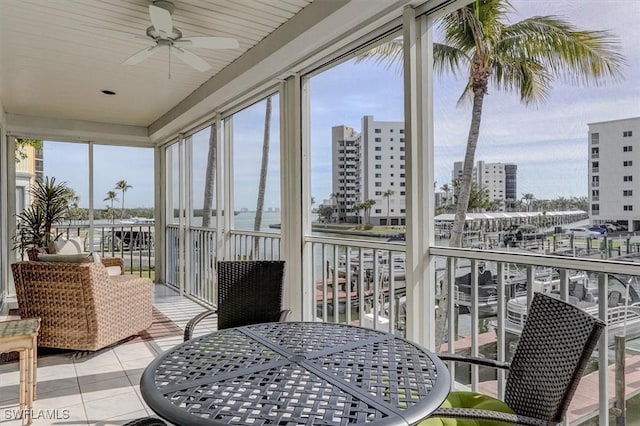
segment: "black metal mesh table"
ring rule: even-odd
[[[384,332],[348,325],[312,322],[282,322],[261,324],[223,330],[192,339],[160,355],[144,371],[141,381],[141,392],[148,405],[161,417],[178,425],[218,424],[339,425],[368,423],[390,425],[414,424],[427,416],[443,403],[449,391],[450,377],[445,365],[434,354],[402,338]]]

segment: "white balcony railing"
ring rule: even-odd
[[[609,243],[592,249],[590,258],[578,258],[531,253],[431,247],[430,254],[435,260],[433,274],[437,298],[443,303],[443,293],[454,295],[447,298],[448,314],[446,323],[454,325],[444,330],[445,341],[438,347],[441,352],[462,353],[507,361],[513,353],[527,313],[527,306],[535,291],[543,291],[578,305],[608,322],[608,332],[604,334],[587,373],[592,379],[582,381],[578,390],[581,398],[574,398],[568,413],[570,424],[577,424],[591,418],[608,415],[614,397],[607,388],[614,383],[613,372],[617,365],[611,353],[615,334],[626,333],[627,339],[640,338],[640,265],[601,260],[612,251]],[[405,257],[406,251],[404,244],[315,236],[305,237],[306,243],[312,245],[312,282],[303,284],[314,287],[312,304],[317,320],[356,324],[403,335],[406,323],[412,319],[406,317]],[[211,230],[195,229],[186,233],[191,240],[189,262],[191,274],[185,293],[190,297],[213,304],[215,290],[214,270],[216,233]],[[280,236],[269,233],[233,230],[230,234],[230,259],[280,259]],[[462,366],[450,365],[450,370],[458,384],[500,396],[504,394],[505,378],[503,373],[492,373],[475,367],[467,370]],[[167,277],[175,268],[172,259],[175,229],[167,228]],[[628,240],[614,251],[614,255],[633,254],[638,250]],[[626,383],[628,395],[640,393],[640,381]],[[640,362],[640,351],[629,349],[628,365]]]

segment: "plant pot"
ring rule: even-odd
[[[47,249],[43,247],[37,247],[28,249],[27,250],[28,259],[31,261],[36,261],[39,253],[47,253]]]

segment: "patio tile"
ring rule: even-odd
[[[87,420],[84,404],[80,404],[68,407],[66,414],[68,414],[68,419],[60,419],[52,421],[50,424],[55,425],[82,425],[86,424]]]
[[[122,425],[126,423],[139,418],[148,417],[146,410],[139,410],[137,411],[120,415],[104,420],[103,422],[89,423],[90,425],[101,426]]]
[[[89,421],[94,422],[126,414],[145,410],[144,406],[133,389],[129,388],[130,390],[116,395],[85,403],[85,409]]]
[[[75,369],[72,361],[68,360],[66,364],[59,364],[46,366],[42,366],[39,362],[37,370],[37,378],[38,382],[42,381],[67,378],[76,377],[76,369]]]
[[[42,380],[38,377],[37,388],[37,398],[61,396],[68,395],[81,392],[78,382],[77,377],[71,377],[58,379]]]
[[[143,370],[154,360],[155,356],[148,356],[148,357],[124,361],[121,363],[123,368],[125,371],[141,369]]]
[[[113,351],[120,362],[143,358],[148,357],[155,357],[154,345],[150,344],[147,342],[138,342],[140,343],[127,344],[121,345],[113,349]]]
[[[78,376],[78,381],[81,386],[84,384],[114,379],[120,377],[125,377],[126,375],[124,371],[121,368],[120,370],[101,373],[89,374],[81,376]]]
[[[77,393],[58,396],[51,394],[38,396],[33,406],[34,410],[61,410],[70,409],[68,408],[83,403],[81,395]]]
[[[129,379],[125,376],[115,378],[96,382],[84,383],[80,385],[80,390],[83,402],[87,403],[88,402],[102,399],[130,391],[133,389]]]

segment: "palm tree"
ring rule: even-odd
[[[451,234],[450,247],[461,247],[462,238],[472,185],[472,174],[479,134],[484,101],[490,83],[498,90],[518,92],[521,102],[527,105],[545,100],[550,90],[552,81],[559,78],[573,84],[596,85],[607,79],[615,79],[620,76],[624,58],[620,51],[619,40],[606,31],[590,31],[580,30],[561,17],[553,16],[534,16],[515,23],[510,22],[510,13],[516,11],[508,0],[476,0],[440,19],[439,26],[443,33],[443,43],[433,43],[434,72],[438,74],[451,73],[464,73],[469,77],[459,101],[472,100],[472,110],[462,174],[462,180],[457,198],[456,212]],[[402,63],[402,40],[395,39],[363,54],[361,60],[369,58],[389,65]],[[437,343],[442,341],[444,322],[448,315],[447,293],[443,292],[437,315]]]
[[[254,221],[254,230],[259,231],[261,226],[262,218],[262,213],[264,206],[264,199],[266,188],[266,183],[268,167],[270,136],[270,129],[272,109],[272,99],[270,95],[266,100],[266,104],[263,139],[262,153],[262,157],[258,190],[256,210],[256,215]],[[259,242],[258,238],[254,238],[254,256],[258,255]]]
[[[387,200],[387,219],[386,223],[388,227],[390,224],[390,197],[395,194],[395,190],[387,189],[383,194],[383,198],[384,196]]]
[[[448,204],[450,200],[449,197],[449,193],[451,192],[451,188],[449,184],[445,183],[440,188],[445,194],[445,198],[444,203],[446,208],[446,204]]]
[[[115,217],[113,213],[114,209],[114,202],[119,200],[117,197],[117,193],[113,190],[111,190],[107,192],[107,196],[102,200],[104,201],[108,201],[111,203],[110,208],[110,215],[112,222],[113,223],[114,223],[114,219]]]
[[[364,206],[363,203],[359,202],[353,205],[353,208],[356,212],[358,220],[358,224],[362,223],[359,211],[364,210]]]
[[[522,200],[525,205],[526,203],[527,208],[527,212],[529,212],[533,203],[534,199],[534,194],[530,193],[526,193],[522,194]]]
[[[121,206],[121,219],[125,218],[124,217],[124,212],[125,192],[130,188],[132,188],[132,186],[128,184],[126,180],[120,180],[115,184],[115,188],[113,189],[120,190],[122,193]]]
[[[217,154],[217,134],[215,124],[212,124],[210,128],[209,146],[208,150],[207,161],[205,176],[205,181],[203,203],[203,213],[202,211],[203,218],[202,227],[209,227],[211,218],[215,181]]]
[[[433,43],[434,71],[439,74],[447,73],[468,73],[468,82],[459,100],[472,100],[472,114],[468,136],[462,176],[450,246],[460,247],[471,187],[472,173],[479,133],[484,100],[490,83],[497,89],[509,92],[514,91],[518,93],[522,102],[529,105],[546,99],[554,79],[560,79],[575,84],[599,84],[608,78],[615,79],[620,76],[624,58],[620,51],[619,41],[607,31],[590,31],[580,30],[561,17],[553,16],[534,16],[515,23],[509,23],[510,14],[515,11],[509,0],[476,0],[440,19],[439,26],[443,32],[443,43]],[[361,54],[360,60],[370,59],[390,65],[402,63],[402,40],[396,39]]]
[[[366,224],[370,224],[370,213],[372,206],[376,204],[376,201],[372,199],[367,199],[362,203],[364,211],[365,219]]]

